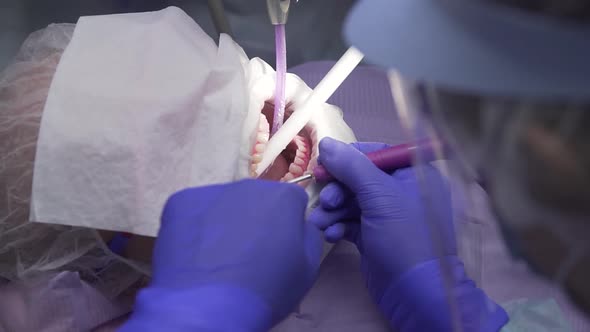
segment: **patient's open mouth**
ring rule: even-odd
[[[262,179],[270,180],[287,181],[302,175],[308,168],[310,161],[314,144],[312,134],[307,126],[295,137],[287,147],[275,160],[266,173],[261,176]],[[271,101],[267,101],[261,111],[256,141],[253,148],[251,163],[251,176],[257,176],[256,171],[257,165],[262,159],[263,154],[270,135],[272,120],[274,109],[274,105]],[[292,105],[287,102],[285,113],[285,122],[293,112]]]

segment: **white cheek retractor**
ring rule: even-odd
[[[351,46],[346,52],[319,83],[302,106],[297,111],[293,113],[280,129],[270,139],[263,155],[262,160],[258,165],[256,173],[261,174],[265,171],[294,138],[305,126],[309,122],[313,115],[313,110],[317,108],[328,100],[329,98],[361,61],[364,56],[360,51]]]

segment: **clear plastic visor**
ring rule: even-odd
[[[436,163],[450,180],[454,203],[461,195],[463,215],[476,215],[478,206],[464,189],[477,184],[484,189],[496,220],[504,232],[507,245],[518,247],[518,255],[542,275],[564,284],[578,296],[586,297],[590,290],[580,280],[589,280],[590,247],[587,240],[590,233],[590,102],[554,100],[534,100],[495,96],[477,96],[409,80],[392,70],[389,77],[396,109],[409,140],[427,136],[441,142],[439,153],[446,161]],[[417,172],[429,162],[424,153],[417,151],[415,161]],[[437,217],[432,215],[430,222],[434,241],[437,242]],[[423,182],[422,187],[427,198],[429,185]],[[424,206],[428,210],[430,205],[425,199]]]

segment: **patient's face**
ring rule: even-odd
[[[0,165],[0,204],[1,218],[6,221],[0,227],[5,225],[12,226],[28,221],[34,158],[41,117],[51,82],[62,52],[56,50],[53,54],[33,65],[27,63],[28,68],[14,76],[8,76],[9,85],[0,87],[0,102],[2,106],[1,121],[2,128],[9,128],[1,134],[6,137],[1,140],[2,163]],[[327,105],[316,113],[311,121],[293,140],[262,177],[269,180],[284,181],[301,175],[313,167],[317,156],[317,145],[320,139],[328,135],[346,141],[355,140],[352,132],[344,122],[338,108]],[[251,87],[258,90],[258,106],[248,111],[258,113],[258,124],[251,134],[254,139],[240,142],[251,150],[249,172],[252,177],[259,177],[255,172],[257,162],[261,160],[266,144],[269,140],[274,106],[272,102],[273,86],[269,80],[260,80],[264,82]],[[133,236],[129,242],[124,255],[135,260],[146,261],[150,260],[154,239],[146,236]],[[300,106],[303,98],[299,92],[287,98],[286,119]],[[312,196],[319,194],[319,187],[302,183]],[[98,232],[107,243],[116,233],[107,231]],[[291,75],[288,84],[304,85],[299,79]],[[311,92],[307,86],[297,91]],[[262,76],[271,74],[260,72]],[[315,202],[311,198],[310,206]]]

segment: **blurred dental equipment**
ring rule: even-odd
[[[413,143],[405,143],[380,150],[367,153],[367,158],[381,170],[389,173],[397,169],[408,167],[412,165],[414,155],[418,152],[421,156],[421,162],[428,162],[434,160],[438,157],[435,151],[441,151],[435,146],[439,144],[431,140],[424,140]],[[333,176],[321,165],[317,165],[310,173],[286,182],[289,183],[297,183],[312,179],[316,182],[329,182],[335,180]]]
[[[215,26],[218,35],[224,33],[228,35],[233,38],[233,34],[226,15],[223,3],[223,0],[208,0],[209,12],[210,10],[212,20]]]
[[[267,5],[268,13],[270,20],[273,25],[284,25],[287,23],[289,11],[290,4],[290,0],[267,0]]]
[[[270,21],[274,25],[275,35],[276,63],[276,85],[274,103],[274,111],[271,129],[271,136],[275,134],[282,125],[284,120],[285,104],[285,86],[287,66],[286,41],[285,26],[287,22],[290,4],[290,0],[267,0],[267,4]]]
[[[319,105],[326,102],[328,99],[362,60],[363,55],[358,49],[351,47],[347,51],[318,84],[301,108],[294,112],[276,134],[269,140],[265,151],[261,161],[257,166],[256,173],[259,175],[265,171],[293,139],[306,125]]]

